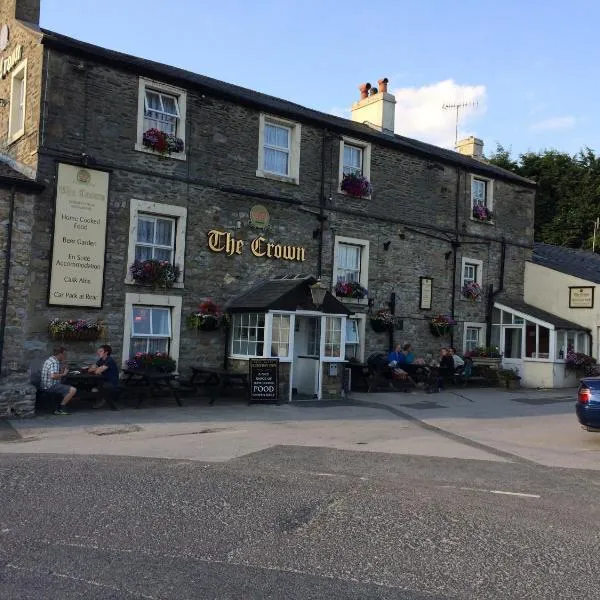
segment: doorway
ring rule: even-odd
[[[296,315],[295,322],[294,351],[292,377],[292,396],[293,400],[304,399],[317,399],[319,394],[319,381],[321,370],[320,352],[321,338],[321,317]]]
[[[504,326],[503,331],[502,346],[501,351],[503,355],[503,365],[508,368],[515,368],[519,369],[522,365],[523,347],[523,326]]]

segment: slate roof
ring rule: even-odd
[[[591,282],[600,284],[600,255],[592,252],[568,248],[542,243],[535,243],[532,257],[530,262]]]
[[[585,331],[590,331],[589,329],[580,325],[557,316],[526,303],[521,299],[499,296],[495,303],[501,304],[520,312],[550,324],[554,325],[555,329],[567,329]]]
[[[194,87],[241,104],[268,111],[297,120],[310,123],[342,133],[356,136],[427,158],[462,167],[472,172],[511,181],[530,188],[536,188],[535,182],[519,176],[509,171],[466,156],[454,151],[402,136],[379,132],[366,125],[304,107],[295,103],[178,68],[107,49],[65,36],[42,28],[42,43],[70,54],[113,64],[120,68],[141,75],[151,76],[165,82],[184,87]]]
[[[310,286],[317,281],[314,277],[307,276],[298,278],[279,278],[262,281],[228,302],[225,307],[227,312],[265,312],[269,310],[285,310],[294,311],[298,309],[315,310],[310,292]],[[323,304],[320,308],[322,312],[332,314],[353,314],[350,310],[329,292],[327,291]]]
[[[15,184],[20,187],[23,187],[38,191],[43,189],[43,185],[17,171],[5,163],[0,161],[0,183],[11,185]]]

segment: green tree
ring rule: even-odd
[[[536,182],[538,186],[535,204],[535,232],[536,240],[554,244],[577,248],[591,248],[595,219],[600,216],[600,160],[590,148],[583,149],[574,156],[554,150],[522,153],[517,160],[513,159],[510,151],[498,144],[496,150],[488,159],[490,163],[511,171]]]

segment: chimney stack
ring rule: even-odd
[[[379,131],[392,134],[394,133],[395,108],[396,101],[394,96],[387,91],[388,87],[388,78],[383,78],[378,81],[379,88],[373,88],[370,83],[359,84],[360,100],[352,105],[351,117],[352,121],[366,124]]]
[[[456,143],[455,150],[461,154],[469,156],[473,158],[479,159],[483,159],[483,148],[484,144],[482,140],[474,137],[473,135],[469,137],[461,140]]]
[[[7,2],[7,15],[16,19],[34,24],[39,26],[40,14],[40,0],[2,0],[2,2]]]

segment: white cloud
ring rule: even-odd
[[[475,134],[468,126],[472,120],[486,111],[486,89],[484,85],[471,86],[458,84],[453,79],[449,79],[418,88],[402,88],[391,90],[396,99],[395,129],[397,134],[414,138],[444,147],[454,148],[455,138],[456,116],[456,109],[443,109],[444,105],[471,103],[476,103],[476,106],[469,106],[459,109],[459,116],[458,139]]]
[[[530,129],[538,131],[553,131],[569,129],[575,125],[576,119],[573,115],[558,117],[553,117],[534,123],[530,127]]]

